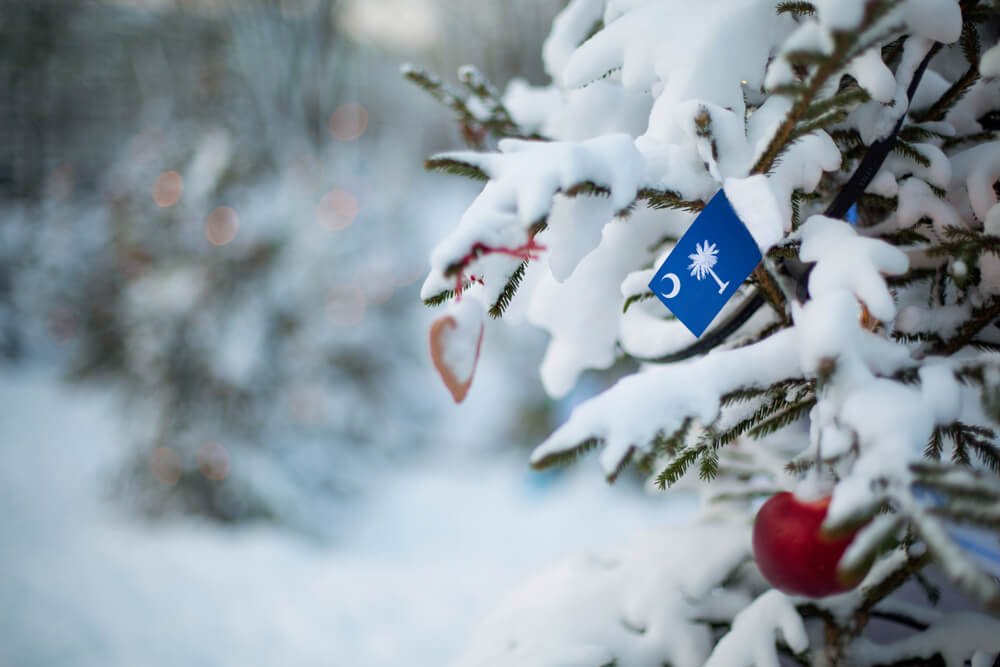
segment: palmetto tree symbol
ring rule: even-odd
[[[728,281],[722,282],[713,269],[717,261],[718,250],[715,245],[706,240],[702,243],[696,243],[696,253],[690,254],[689,257],[692,261],[688,268],[691,272],[691,275],[700,281],[707,275],[711,275],[719,286],[719,294],[722,294],[725,289],[728,285]]]

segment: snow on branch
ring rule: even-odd
[[[801,654],[810,647],[804,624],[793,603],[785,594],[775,590],[770,590],[759,597],[734,618],[731,631],[718,642],[704,667],[778,667],[779,661],[776,646],[776,635],[781,637],[795,654]]]
[[[798,356],[794,352],[798,347],[798,331],[789,328],[754,345],[738,349],[713,352],[702,358],[653,369],[646,373],[626,377],[600,395],[578,406],[567,421],[534,450],[531,459],[533,465],[543,466],[549,458],[572,449],[594,437],[605,443],[600,462],[607,473],[614,472],[633,450],[648,454],[652,442],[658,434],[670,434],[681,428],[687,419],[693,417],[708,425],[718,417],[721,396],[733,390],[744,387],[766,388],[775,383],[802,374]]]
[[[615,210],[624,209],[634,200],[644,172],[645,164],[631,137],[616,133],[581,142],[539,142],[510,139],[500,140],[498,153],[455,152],[438,155],[430,160],[432,166],[474,174],[480,172],[491,179],[463,216],[457,228],[437,245],[431,256],[432,270],[424,284],[421,295],[426,300],[451,287],[453,277],[460,275],[489,250],[508,256],[508,260],[481,266],[491,304],[497,302],[503,289],[522,261],[533,257],[530,251],[541,250],[531,245],[535,234],[547,221],[556,193],[576,194],[606,194]]]
[[[711,623],[727,623],[751,600],[744,592],[719,590],[718,586],[750,556],[749,521],[742,519],[700,524],[654,531],[608,555],[576,557],[543,573],[516,590],[482,625],[457,663],[457,667],[535,666],[596,667],[603,665],[673,665],[677,667],[702,667],[712,647]]]

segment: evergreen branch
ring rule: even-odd
[[[831,125],[837,124],[842,122],[848,117],[848,111],[844,109],[835,109],[835,110],[813,119],[798,124],[794,130],[789,136],[789,146],[798,139],[805,136],[824,129]]]
[[[702,451],[699,467],[699,478],[703,481],[711,481],[717,477],[719,469],[719,457],[717,451],[713,448],[705,448]]]
[[[857,619],[860,615],[867,614],[880,602],[908,581],[912,575],[920,571],[931,562],[930,550],[926,550],[920,556],[913,556],[907,553],[907,559],[885,577],[875,584],[862,590],[862,602],[855,615]]]
[[[1000,343],[975,339],[969,341],[968,345],[979,352],[1000,353]]]
[[[861,23],[857,30],[852,33],[835,31],[833,35],[834,45],[833,54],[816,67],[805,83],[789,91],[796,99],[785,118],[772,137],[764,151],[759,157],[750,171],[751,174],[765,174],[769,172],[783,152],[790,146],[790,142],[806,111],[831,77],[840,71],[854,56],[870,47],[867,43],[860,43],[856,36],[861,34],[869,27],[873,25],[891,9],[894,3],[889,1],[874,1],[866,4],[865,13]],[[879,35],[874,43],[882,40],[885,36]]]
[[[771,400],[763,403],[751,414],[723,431],[716,431],[712,429],[706,430],[702,438],[702,442],[714,449],[732,443],[740,436],[761,425],[763,421],[788,408],[790,404],[786,399],[784,390],[768,391],[771,396]]]
[[[786,51],[782,56],[793,68],[805,68],[822,64],[829,56],[821,51],[807,50],[802,50]]]
[[[979,332],[1000,317],[1000,297],[995,297],[988,303],[972,311],[972,317],[961,326],[955,336],[947,341],[943,341],[932,349],[931,354],[950,356],[972,341]]]
[[[476,121],[476,117],[468,108],[459,94],[447,88],[439,78],[423,69],[408,65],[404,65],[402,72],[404,77],[426,91],[438,101],[455,112],[463,122]]]
[[[493,305],[489,308],[488,313],[492,318],[497,319],[502,316],[516,292],[522,281],[526,271],[528,262],[524,259],[510,276],[502,289]],[[547,223],[545,218],[531,225],[528,231],[529,240],[533,240],[536,236],[547,228]]]
[[[966,19],[963,24],[962,34],[960,40],[960,46],[971,68],[977,68],[981,55],[981,42],[974,23],[970,21],[967,14]]]
[[[799,249],[797,245],[790,244],[788,245],[780,245],[772,246],[767,252],[767,256],[772,259],[786,259],[793,258],[797,259],[799,255]]]
[[[647,250],[648,252],[652,253],[656,252],[665,245],[669,243],[675,243],[679,240],[676,236],[672,235],[665,235],[656,242],[648,247]]]
[[[797,421],[808,413],[816,403],[816,398],[810,398],[805,400],[795,403],[782,412],[764,421],[748,431],[746,434],[755,439],[759,439],[775,432]]]
[[[900,130],[898,136],[902,141],[920,143],[934,141],[943,141],[948,139],[948,137],[940,133],[916,124],[910,124]]]
[[[886,66],[894,70],[902,54],[904,44],[906,39],[906,35],[902,35],[881,48],[881,53],[882,59]]]
[[[978,503],[962,502],[952,500],[949,504],[927,509],[928,513],[934,516],[961,524],[970,524],[992,530],[1000,533],[1000,513],[996,506],[984,506]]]
[[[772,276],[767,267],[768,262],[761,262],[751,275],[752,279],[756,281],[759,289],[759,292],[784,322],[788,322],[788,317],[784,307],[784,297],[782,291],[776,278]]]
[[[524,276],[528,262],[523,260],[508,279],[493,305],[489,308],[488,313],[492,318],[497,319],[501,317],[515,294]]]
[[[899,229],[894,231],[882,234],[876,235],[876,237],[898,247],[900,246],[915,245],[923,243],[929,243],[930,239],[916,230],[921,225],[912,225],[914,226]]]
[[[701,211],[705,207],[706,203],[700,200],[686,200],[681,197],[680,194],[669,190],[660,190],[652,188],[641,188],[637,194],[637,200],[644,200],[649,208],[657,210],[666,209],[671,209],[682,210],[696,213]]]
[[[717,165],[719,157],[719,153],[718,148],[711,125],[711,114],[706,106],[700,105],[697,113],[694,118],[696,136],[708,143],[713,163]]]
[[[971,438],[968,442],[969,446],[973,449],[977,457],[986,467],[989,470],[995,474],[1000,474],[1000,448],[987,441],[976,438]]]
[[[618,477],[631,461],[636,451],[635,447],[630,446],[623,457],[621,457],[613,470],[606,475],[606,481],[610,484],[614,483]]]
[[[911,332],[893,331],[891,335],[894,341],[907,344],[930,343],[940,344],[942,341],[940,335],[935,332],[925,331]]]
[[[914,574],[915,580],[921,588],[928,600],[933,605],[937,605],[940,600],[940,589],[925,577],[921,571]]]
[[[482,181],[489,181],[489,175],[477,166],[450,158],[431,158],[424,161],[424,168],[428,171],[444,173],[462,176],[475,180]]]
[[[925,168],[929,167],[931,163],[929,159],[921,153],[910,143],[897,139],[893,146],[892,151],[900,155]]]
[[[945,139],[941,147],[946,150],[965,143],[983,143],[991,141],[995,138],[996,132],[992,130],[985,130],[980,132],[952,137]]]
[[[898,197],[885,197],[870,193],[862,193],[857,200],[858,204],[870,208],[877,209],[881,211],[891,211],[896,209],[898,205]]]
[[[936,269],[926,268],[912,269],[903,275],[887,277],[886,280],[888,286],[893,287],[900,287],[907,286],[914,283],[933,279],[936,273]]]
[[[803,113],[802,119],[807,120],[814,119],[825,115],[834,110],[842,110],[846,107],[856,104],[866,102],[870,100],[870,95],[863,89],[857,86],[850,86],[825,99],[815,102],[807,106]]]
[[[952,499],[964,499],[979,504],[1000,504],[1000,481],[982,470],[960,465],[927,461],[929,462],[914,463],[909,466],[914,475],[914,484],[937,492]]]
[[[525,136],[502,101],[498,91],[474,66],[464,65],[458,72],[459,81],[475,96],[481,100],[489,111],[489,118],[482,121],[485,126],[499,136]]]
[[[638,294],[629,296],[625,301],[622,311],[625,314],[633,303],[644,301],[654,298],[656,296],[651,292]]]
[[[498,91],[474,67],[466,66],[459,69],[459,80],[471,93],[470,101],[475,98],[486,113],[476,113],[462,95],[446,87],[439,78],[420,68],[405,64],[401,70],[405,78],[414,83],[456,114],[464,138],[467,144],[477,149],[483,149],[485,134],[490,133],[497,137],[512,137],[536,140],[548,140],[537,133],[526,133],[518,125],[500,98]]]
[[[663,454],[672,457],[676,455],[683,447],[692,423],[691,417],[685,419],[682,425],[668,437],[658,434],[653,440],[651,449],[656,454]]]
[[[975,64],[950,86],[934,104],[924,111],[913,115],[919,122],[938,121],[943,120],[947,114],[979,78],[979,73]]]
[[[720,399],[720,405],[725,407],[736,403],[753,399],[769,392],[770,388],[766,389],[762,389],[750,387],[743,387],[724,394]]]
[[[943,449],[943,441],[942,432],[940,427],[934,427],[924,451],[924,457],[938,461],[940,461]]]
[[[839,147],[848,148],[865,148],[866,146],[858,130],[850,128],[848,129],[835,129],[830,132],[831,137]]]
[[[893,622],[920,631],[926,630],[929,625],[902,613],[893,611],[878,611],[876,610],[869,613],[870,617]],[[917,576],[923,578],[920,573],[913,573]]]
[[[786,327],[789,323],[781,321],[776,321],[766,326],[756,333],[735,344],[732,348],[737,348],[744,347],[755,344],[769,337],[778,331]]]
[[[1000,237],[986,234],[980,231],[953,226],[946,226],[943,231],[948,240],[932,247],[927,250],[927,254],[931,257],[947,256],[959,257],[966,255],[977,255],[982,252],[986,252],[1000,256]]]
[[[551,467],[568,465],[584,454],[598,447],[602,444],[602,440],[595,438],[589,438],[568,449],[550,454],[537,461],[532,462],[531,466],[537,470],[543,470]]]
[[[455,297],[455,293],[454,289],[448,289],[423,300],[424,305],[431,307],[441,306],[450,301]]]
[[[790,0],[777,3],[776,10],[778,14],[788,13],[797,18],[805,16],[813,16],[816,12],[815,6],[810,2]]]
[[[702,452],[702,448],[687,448],[682,451],[668,466],[657,475],[656,480],[656,485],[660,490],[664,490],[678,481],[686,472],[691,465],[698,459]]]
[[[567,197],[572,198],[579,196],[592,196],[609,197],[611,194],[611,190],[609,187],[600,185],[590,181],[583,181],[572,185],[568,189],[561,190],[561,194]]]

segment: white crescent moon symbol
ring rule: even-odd
[[[677,275],[672,273],[667,273],[662,278],[671,280],[673,284],[671,291],[668,293],[660,292],[664,299],[669,299],[673,298],[680,292],[680,281]]]

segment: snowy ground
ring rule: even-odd
[[[428,457],[426,464],[376,477],[370,499],[357,507],[356,524],[340,547],[321,547],[272,528],[229,529],[189,522],[147,526],[126,518],[102,500],[108,474],[124,444],[116,438],[114,392],[66,385],[44,371],[6,370],[0,380],[0,667],[75,665],[444,665],[456,657],[473,626],[519,581],[562,556],[615,543],[657,523],[675,521],[687,511],[683,503],[645,497],[631,487],[606,487],[593,461],[563,476],[541,476],[528,470],[523,452],[503,455],[444,451]]]

